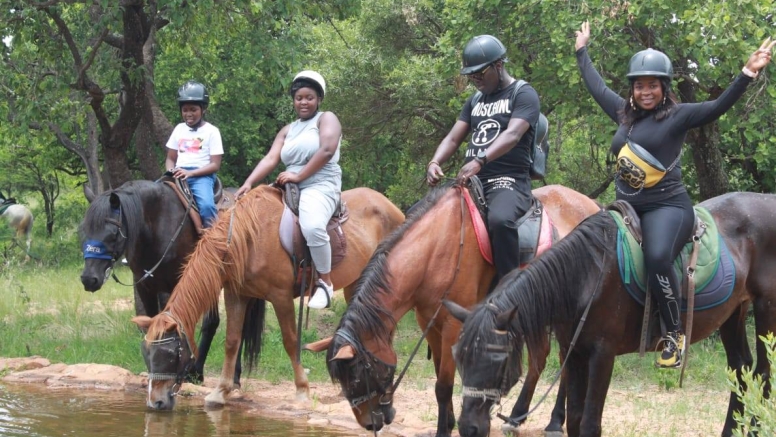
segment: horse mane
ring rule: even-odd
[[[204,312],[217,308],[221,287],[235,290],[242,286],[254,241],[261,239],[261,233],[266,224],[266,202],[280,202],[280,190],[262,184],[241,197],[233,207],[219,213],[218,220],[204,234],[187,260],[179,282],[172,292],[165,311],[171,311],[183,326],[194,327]],[[163,323],[157,326],[156,320],[149,329],[148,338],[160,338],[164,333]]]
[[[473,360],[479,359],[484,347],[495,338],[497,313],[514,309],[516,313],[510,327],[519,337],[524,338],[530,354],[539,352],[542,343],[546,341],[547,328],[560,320],[577,320],[580,315],[580,298],[585,305],[596,290],[590,290],[599,278],[605,257],[616,257],[614,241],[617,234],[617,226],[607,211],[602,211],[592,215],[584,220],[570,233],[548,251],[533,261],[524,270],[516,269],[505,276],[487,300],[472,311],[465,324],[469,329],[462,330],[459,342],[461,348],[470,351],[466,356]],[[491,309],[494,305],[499,311],[495,312]]]
[[[144,223],[142,194],[159,188],[152,181],[130,181],[113,190],[103,192],[92,201],[86,213],[82,226],[82,231],[89,235],[97,234],[104,228],[106,219],[113,217],[114,213],[110,203],[110,195],[114,194],[119,197],[122,217],[127,223],[126,229],[122,229],[127,239],[127,247],[134,247]]]
[[[405,221],[379,244],[356,283],[354,290],[354,295],[336,330],[342,330],[348,332],[352,338],[356,339],[358,334],[363,332],[376,333],[386,332],[386,327],[380,316],[385,315],[389,318],[393,316],[383,307],[381,296],[391,292],[388,282],[389,276],[386,266],[388,257],[393,248],[401,241],[406,231],[410,228],[435,206],[451,189],[460,185],[452,181],[432,189],[419,201],[411,208]],[[327,353],[330,372],[333,381],[337,381],[348,372],[343,360],[331,360],[338,349],[341,337],[335,335],[332,344]]]

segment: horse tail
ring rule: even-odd
[[[248,373],[252,371],[260,356],[262,343],[262,335],[264,330],[266,309],[266,301],[263,299],[252,298],[249,300],[243,327],[243,346],[244,350],[243,361]]]

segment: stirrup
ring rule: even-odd
[[[683,333],[677,332],[676,334],[678,338],[675,339],[672,335],[668,334],[662,338],[658,343],[658,346],[656,352],[660,351],[660,355],[655,362],[656,367],[663,369],[669,369],[681,367],[683,357],[685,350],[685,344],[686,340]],[[672,357],[664,359],[662,355],[667,347],[671,345],[673,345]]]
[[[308,308],[319,309],[323,309],[331,307],[331,302],[333,295],[333,284],[331,287],[331,295],[329,291],[329,286],[319,279],[315,286],[315,292],[311,298],[308,302]],[[313,306],[313,302],[316,298],[321,290],[326,298],[326,306],[321,306],[317,303]]]

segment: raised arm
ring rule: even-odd
[[[585,21],[576,33],[576,40],[575,45],[577,62],[583,80],[588,90],[592,96],[599,105],[613,121],[618,122],[618,117],[617,112],[625,105],[625,100],[617,94],[607,87],[603,79],[592,64],[592,62],[588,54],[587,47],[590,37],[590,25],[588,21]]]

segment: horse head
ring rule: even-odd
[[[515,309],[503,311],[491,303],[484,303],[471,312],[451,301],[444,300],[444,304],[452,315],[463,323],[458,343],[453,346],[453,356],[463,384],[462,394],[463,398],[461,414],[459,418],[459,428],[461,436],[468,437],[489,436],[491,410],[496,405],[500,405],[501,398],[506,396],[511,388],[516,385],[522,373],[522,337],[516,333],[511,324],[515,314]]]
[[[100,289],[108,279],[116,261],[126,251],[128,238],[126,230],[125,216],[122,211],[122,206],[120,198],[114,191],[105,196],[101,196],[95,200],[87,211],[83,226],[83,253],[85,264],[81,276],[81,281],[86,291],[94,292]]]
[[[175,317],[169,312],[163,312],[153,318],[145,316],[137,316],[131,320],[146,334],[141,344],[141,350],[148,372],[148,389],[147,406],[152,409],[159,410],[172,410],[175,404],[175,399],[187,374],[194,364],[195,358],[195,351],[190,342],[190,338]]]
[[[338,381],[358,423],[367,430],[379,431],[383,426],[392,422],[395,416],[393,405],[393,382],[396,365],[396,354],[389,345],[378,346],[376,338],[364,344],[346,328],[339,328],[330,342],[327,354],[328,371],[333,381]],[[369,349],[378,351],[372,353]]]

